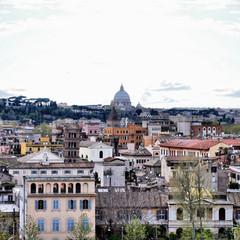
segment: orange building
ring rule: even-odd
[[[133,124],[134,123],[129,123],[128,122],[127,127],[108,127],[104,128],[104,134],[105,138],[110,138],[114,136],[119,138],[119,145],[123,147],[128,145],[126,144],[128,143],[134,143],[135,145],[136,150],[143,141],[143,136],[146,135],[147,135],[147,128],[143,128],[142,126]]]

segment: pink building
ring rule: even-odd
[[[0,145],[0,156],[2,154],[6,154],[6,155],[10,153],[10,145]]]
[[[99,136],[99,130],[100,122],[102,122],[98,119],[93,119],[87,120],[89,119],[82,118],[81,120],[80,118],[78,125],[79,123],[79,125],[82,130],[81,132],[84,132],[87,136],[88,137],[94,136],[97,137]]]

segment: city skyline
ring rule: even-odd
[[[29,98],[46,97],[58,102],[66,102],[70,105],[85,105],[98,104],[109,105],[122,83],[129,96],[134,107],[138,102],[145,107],[163,108],[180,107],[213,107],[234,108],[239,107],[240,89],[239,84],[240,72],[239,68],[240,52],[240,20],[239,2],[235,0],[228,1],[222,0],[202,0],[197,2],[190,0],[159,1],[155,0],[89,1],[40,0],[36,3],[29,0],[3,0],[0,4],[0,75],[1,83],[0,98],[23,95]]]

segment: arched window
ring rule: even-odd
[[[55,183],[53,185],[53,193],[58,193],[58,185],[59,184]]]
[[[103,158],[103,151],[100,151],[99,154],[99,158]]]
[[[225,209],[224,208],[220,208],[219,211],[219,220],[225,220]]]
[[[61,185],[61,193],[66,193],[66,185],[67,184],[63,183]]]
[[[36,193],[36,185],[37,184],[33,183],[31,185],[31,193]]]
[[[74,219],[68,219],[67,222],[67,231],[70,232],[74,230]]]
[[[42,184],[38,184],[38,193],[43,193],[44,191],[44,185]]]
[[[78,183],[76,185],[76,193],[81,193],[81,185],[82,184]]]
[[[178,228],[176,232],[176,234],[177,234],[180,239],[182,235],[182,230],[183,232],[182,228]]]
[[[68,193],[73,193],[73,185],[74,184],[70,183],[68,185]]]
[[[182,208],[178,208],[177,211],[177,220],[183,220],[183,212]]]

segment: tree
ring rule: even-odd
[[[38,240],[38,238],[40,234],[40,232],[37,224],[35,220],[30,216],[28,216],[27,222],[24,227],[23,232],[23,236],[24,236],[26,240]]]
[[[199,161],[197,165],[194,169],[193,175],[194,177],[194,189],[196,190],[195,192],[197,196],[197,205],[199,215],[200,229],[200,239],[203,239],[203,222],[202,220],[204,216],[203,200],[205,199],[209,199],[208,200],[212,198],[212,195],[210,194],[211,184],[210,179],[211,179],[210,175],[207,171],[206,165],[201,165]]]
[[[184,159],[188,161],[180,164],[171,182],[171,194],[176,203],[184,209],[187,213],[191,223],[192,227],[192,239],[195,240],[196,229],[196,225],[197,221],[195,212],[197,208],[197,216],[199,217],[200,225],[200,230],[201,240],[202,239],[203,230],[202,232],[203,227],[202,220],[204,212],[204,207],[207,203],[203,200],[211,198],[210,189],[210,176],[207,172],[206,166],[201,165],[198,160],[197,165],[195,159]]]
[[[240,223],[238,221],[237,225],[233,228],[234,237],[234,240],[240,240]]]
[[[133,218],[132,218],[129,224],[128,223],[125,229],[126,233],[125,238],[127,240],[138,240],[145,239],[146,235],[146,226],[142,225],[140,219],[139,219],[135,217]]]
[[[18,238],[16,235],[13,239],[13,232],[12,234],[13,226],[13,217],[10,215],[6,213],[0,212],[0,240],[8,240],[11,236],[13,240],[14,239],[18,239]]]
[[[70,237],[67,238],[70,240],[70,239],[83,240],[90,240],[94,239],[94,236],[92,236],[94,232],[93,229],[93,224],[91,223],[89,223],[88,218],[86,213],[83,214],[82,213],[78,220],[75,224]]]
[[[35,127],[34,132],[35,133],[40,133],[42,137],[43,136],[46,136],[51,137],[52,131],[50,126],[46,123],[43,123]]]

